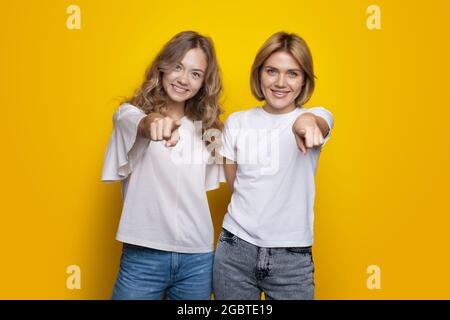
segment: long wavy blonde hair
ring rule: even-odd
[[[219,118],[223,111],[219,104],[219,100],[222,92],[222,85],[220,73],[213,43],[211,39],[192,31],[185,31],[176,35],[163,47],[149,67],[147,72],[145,80],[141,86],[127,102],[141,109],[144,113],[148,114],[154,112],[166,115],[168,98],[162,84],[162,78],[165,71],[171,69],[175,64],[180,62],[189,49],[201,48],[207,57],[207,67],[205,73],[204,83],[195,96],[186,101],[185,108],[185,115],[190,119],[194,121],[202,121],[203,127],[203,131],[213,128],[223,130],[223,125]]]

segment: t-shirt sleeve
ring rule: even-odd
[[[213,164],[208,164],[206,165],[205,186],[205,191],[209,191],[212,190],[217,189],[220,187],[220,183],[222,182],[226,182],[224,171],[224,167],[223,164],[211,163]]]
[[[311,107],[313,108],[308,108],[306,112],[312,113],[316,116],[318,116],[324,119],[328,125],[329,129],[328,133],[327,134],[324,139],[324,142],[322,146],[323,147],[329,139],[334,125],[334,119],[332,113],[328,110],[323,107]]]
[[[222,138],[221,145],[219,149],[219,154],[228,159],[233,161],[237,161],[236,141],[238,129],[239,129],[236,122],[236,118],[234,114],[233,114],[228,117],[225,123]]]
[[[140,120],[146,116],[144,112],[138,108],[129,104],[123,104],[116,111],[113,116],[113,129],[105,155],[101,180],[104,182],[111,182],[123,180],[132,172],[135,165],[141,158],[148,147],[150,140],[142,137],[137,137],[137,130]]]

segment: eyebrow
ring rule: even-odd
[[[205,71],[201,69],[192,69],[192,71],[198,71],[204,73],[205,73]],[[179,64],[184,67],[184,65],[180,60]]]
[[[273,69],[278,71],[280,69],[270,66],[271,65],[268,65],[264,67],[267,68]],[[302,72],[302,70],[300,69],[294,68],[296,69],[288,69],[288,71],[293,71]]]

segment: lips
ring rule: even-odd
[[[289,91],[277,90],[271,89],[270,90],[271,92],[274,97],[279,98],[284,98],[291,92]]]
[[[184,94],[188,92],[189,90],[178,86],[174,84],[172,84],[172,87],[175,92],[180,94]]]

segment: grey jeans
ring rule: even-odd
[[[287,300],[314,300],[314,266],[311,247],[271,248],[258,247],[243,240],[223,228],[216,249],[213,271],[213,289],[216,300],[259,300],[262,290],[265,294],[266,299]]]

